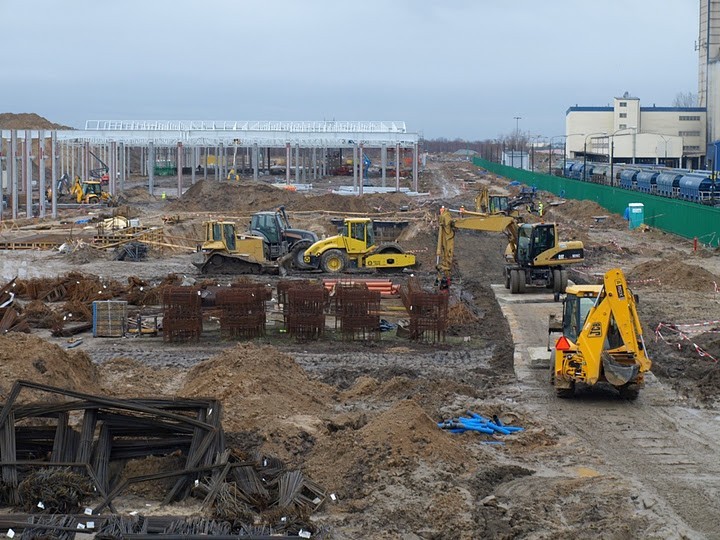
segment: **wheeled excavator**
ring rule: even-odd
[[[628,287],[624,274],[619,268],[608,270],[604,275],[602,285],[573,285],[567,288],[563,304],[562,320],[550,316],[549,337],[554,333],[563,334],[555,341],[550,360],[551,380],[559,397],[565,398],[573,396],[577,383],[592,386],[602,382],[608,383],[617,389],[621,397],[632,400],[636,399],[640,390],[644,385],[644,376],[650,369],[652,364],[647,354],[636,306],[637,300]]]
[[[502,232],[508,237],[508,243],[505,253],[506,264],[504,268],[505,287],[513,294],[525,292],[527,286],[536,286],[552,288],[556,296],[565,291],[568,283],[567,266],[583,262],[584,258],[583,242],[579,241],[560,241],[556,223],[520,223],[518,217],[504,214],[487,214],[463,211],[453,218],[452,211],[443,207],[440,211],[437,247],[437,283],[443,288],[449,286],[454,253],[455,232],[459,229],[496,232]]]

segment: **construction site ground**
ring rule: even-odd
[[[387,331],[374,341],[342,341],[331,326],[320,341],[297,342],[281,332],[278,313],[271,313],[267,336],[247,342],[220,339],[216,321],[209,317],[199,343],[165,344],[160,336],[93,338],[86,332],[80,345],[69,350],[69,339],[52,337],[48,329],[0,336],[0,389],[6,396],[16,378],[118,397],[153,396],[212,397],[222,399],[228,443],[246,451],[276,456],[304,472],[333,495],[313,518],[339,539],[542,538],[720,538],[720,427],[718,420],[720,337],[720,258],[718,252],[648,227],[629,231],[627,222],[590,201],[563,201],[548,193],[539,193],[547,211],[543,217],[528,215],[526,220],[558,221],[562,238],[583,240],[587,261],[570,275],[574,281],[594,282],[608,268],[621,267],[636,295],[653,373],[637,401],[621,400],[611,388],[595,388],[560,401],[549,383],[547,320],[561,306],[545,288],[514,296],[502,286],[504,235],[461,231],[456,238],[454,275],[450,291],[450,325],[444,343],[412,342]],[[82,272],[126,284],[130,278],[154,287],[173,273],[186,283],[206,281],[189,262],[207,219],[226,219],[245,224],[253,212],[285,205],[294,226],[326,235],[336,232],[329,219],[357,214],[410,222],[396,241],[419,257],[418,279],[430,287],[435,277],[436,214],[440,206],[472,209],[474,196],[482,185],[513,195],[518,189],[507,180],[478,170],[468,162],[431,157],[420,177],[420,198],[397,194],[356,197],[330,194],[329,188],[352,181],[351,177],[317,180],[311,193],[283,191],[264,182],[199,181],[179,198],[160,195],[176,186],[176,178],[159,178],[152,197],[140,180],[122,195],[119,208],[92,208],[96,216],[119,212],[149,227],[163,227],[164,241],[151,246],[147,261],[114,261],[113,247],[103,251],[89,245],[96,224],[76,224],[88,215],[87,209],[64,210],[60,220],[22,220],[1,230],[0,242],[33,233],[60,237],[65,249],[2,251],[0,269],[3,282]],[[512,435],[454,434],[438,428],[437,421],[467,414],[469,410],[525,429]],[[164,508],[151,489],[118,498],[118,511],[195,516],[201,506],[190,501]],[[390,306],[382,317],[395,324],[407,315]],[[255,276],[248,279],[276,285],[276,276]],[[142,475],[152,471],[155,462],[135,465]],[[386,276],[401,284],[407,274]],[[148,306],[143,314],[159,313],[159,307]],[[71,236],[59,221],[73,224]]]

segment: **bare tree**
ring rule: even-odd
[[[690,92],[680,92],[676,94],[673,103],[673,107],[697,107],[697,94]]]

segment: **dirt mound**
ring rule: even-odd
[[[223,211],[252,212],[272,208],[281,205],[292,206],[292,201],[303,195],[279,189],[267,185],[247,182],[241,183],[234,183],[210,181],[203,180],[190,187],[179,199],[168,204],[168,211]]]
[[[628,279],[634,281],[657,280],[663,285],[687,290],[715,292],[715,283],[720,283],[720,277],[714,275],[701,267],[686,263],[680,260],[663,259],[650,261],[635,266],[628,274]]]
[[[405,470],[416,467],[421,461],[448,464],[459,469],[471,467],[471,460],[460,439],[438,428],[436,422],[430,418],[415,400],[407,399],[399,402],[370,421],[360,429],[346,429],[329,438],[319,441],[306,461],[306,465],[312,477],[330,489],[362,490],[368,487],[352,486],[362,478],[362,483],[381,482],[388,470]],[[360,493],[348,493],[352,496],[360,496]],[[327,465],[333,463],[332,468]]]
[[[67,351],[56,345],[35,336],[14,333],[0,336],[0,390],[6,395],[15,381],[21,379],[87,393],[97,392],[98,371],[84,351]],[[31,392],[23,391],[20,396],[21,401],[30,401]]]
[[[132,204],[152,202],[159,200],[154,195],[150,194],[148,188],[139,186],[128,189],[122,192],[118,197],[118,204]]]
[[[151,367],[140,361],[124,357],[118,357],[102,364],[102,393],[121,397],[156,396],[174,396],[184,380],[184,374],[182,370],[175,368],[165,368]]]
[[[562,222],[568,220],[595,228],[622,228],[627,227],[626,222],[621,216],[612,213],[595,202],[588,200],[567,200],[561,204],[555,205],[545,205],[546,210],[543,217],[547,220]]]
[[[0,126],[4,129],[74,129],[60,124],[53,123],[35,113],[0,113]]]
[[[402,194],[374,194],[361,197],[347,196],[328,193],[319,195],[288,191],[264,184],[252,182],[233,183],[210,181],[199,181],[185,192],[180,199],[168,205],[168,211],[198,211],[254,212],[261,210],[268,210],[282,205],[286,206],[288,211],[303,211],[330,210],[340,213],[372,213],[397,211],[401,206],[408,205],[409,198]]]
[[[224,403],[223,426],[227,432],[255,432],[264,440],[262,450],[286,460],[290,460],[313,444],[314,437],[322,431],[320,416],[327,415],[329,406],[333,401],[334,391],[328,386],[310,379],[300,366],[289,356],[278,351],[274,347],[249,344],[239,344],[195,366],[188,374],[185,384],[179,394],[188,397],[215,397]]]

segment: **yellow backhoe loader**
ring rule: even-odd
[[[505,287],[509,289],[512,294],[525,292],[527,286],[536,286],[552,288],[556,296],[565,291],[568,281],[567,271],[566,267],[571,264],[581,263],[584,259],[583,243],[579,241],[560,241],[556,223],[519,223],[517,217],[500,214],[486,214],[470,212],[461,212],[458,217],[453,217],[452,211],[442,208],[440,215],[436,256],[437,254],[438,285],[449,286],[454,253],[455,232],[459,229],[498,232],[503,232],[508,238],[508,243],[505,253],[506,264],[504,268]]]
[[[70,192],[70,196],[75,199],[77,203],[92,204],[100,203],[104,202],[109,204],[112,202],[112,198],[111,194],[103,190],[101,181],[97,180],[91,180],[81,181],[79,177],[76,177]]]
[[[562,334],[551,349],[551,380],[559,397],[573,397],[577,383],[592,386],[602,382],[608,383],[617,389],[622,397],[635,400],[644,384],[644,376],[650,369],[652,364],[647,355],[636,307],[636,298],[628,288],[623,272],[616,268],[605,273],[602,285],[573,285],[567,289],[563,304],[562,321],[550,316],[549,336],[557,332]]]
[[[415,256],[404,252],[401,246],[395,243],[384,243],[376,246],[373,224],[371,218],[345,218],[341,234],[317,241],[304,252],[304,263],[311,268],[318,268],[327,273],[338,273],[350,270],[368,269],[400,271],[417,265]]]

